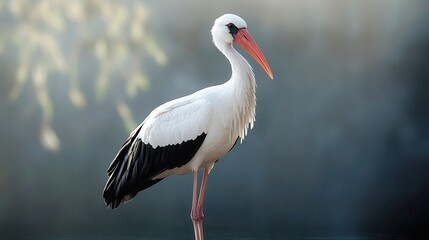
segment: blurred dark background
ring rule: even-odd
[[[216,164],[210,177],[205,205],[205,226],[208,236],[216,231],[273,232],[277,231],[334,236],[386,235],[420,237],[428,233],[429,223],[429,3],[424,0],[412,0],[234,1],[62,1],[58,0],[16,1],[1,0],[0,5],[0,195],[0,235],[17,237],[34,233],[48,236],[58,234],[119,234],[123,232],[155,235],[182,232],[189,238],[193,233],[189,216],[193,176],[173,176],[139,194],[134,200],[114,211],[106,210],[101,193],[107,178],[106,169],[133,127],[140,122],[158,105],[208,86],[222,83],[230,77],[229,63],[212,44],[210,30],[214,20],[224,13],[234,13],[246,19],[250,31],[271,65],[275,78],[272,82],[250,56],[242,52],[256,70],[258,102],[256,124],[242,144]]]

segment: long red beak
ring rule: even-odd
[[[237,33],[233,35],[234,39],[235,44],[236,43],[248,52],[261,66],[264,69],[271,79],[273,79],[273,75],[269,65],[266,60],[263,54],[256,43],[253,39],[250,34],[247,30],[246,28],[241,28]]]

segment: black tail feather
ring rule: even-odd
[[[169,145],[162,147],[153,148],[150,144],[145,144],[137,137],[142,126],[141,124],[137,129],[132,132],[112,162],[108,169],[109,178],[104,189],[103,195],[106,205],[113,209],[117,208],[121,203],[129,201],[136,196],[138,192],[152,186],[163,179],[152,179],[166,170],[182,166],[191,160],[202,144],[206,135],[204,132],[195,139],[183,142],[181,144]]]

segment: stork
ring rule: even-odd
[[[233,148],[238,140],[242,141],[246,135],[248,128],[252,128],[255,120],[256,99],[255,92],[256,84],[254,74],[250,65],[242,55],[234,49],[233,43],[237,44],[246,50],[261,66],[273,80],[273,74],[264,56],[248,31],[246,22],[238,16],[233,14],[226,14],[215,20],[214,25],[211,30],[214,44],[226,57],[230,62],[232,70],[231,78],[223,84],[206,88],[187,96],[170,101],[154,109],[147,117],[129,136],[107,170],[109,176],[103,193],[106,205],[113,209],[135,197],[137,193],[157,183],[168,176],[194,172],[191,218],[194,226],[195,239],[203,240],[203,206],[208,176],[215,163]],[[202,183],[198,192],[198,169],[203,169]]]

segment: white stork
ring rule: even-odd
[[[206,88],[187,96],[170,101],[156,108],[130,135],[112,162],[108,170],[109,177],[103,192],[103,196],[108,207],[113,209],[135,197],[137,193],[155,184],[170,175],[194,172],[191,218],[193,222],[196,239],[203,239],[203,204],[208,176],[216,161],[232,149],[238,139],[243,140],[247,133],[248,127],[252,128],[255,120],[256,97],[255,93],[256,83],[252,68],[243,56],[233,48],[234,42],[246,50],[262,67],[273,80],[273,75],[267,61],[247,30],[246,22],[237,15],[227,14],[217,18],[211,31],[215,46],[224,54],[231,64],[232,72],[231,78],[223,84]],[[200,191],[198,197],[198,169],[204,169]]]

